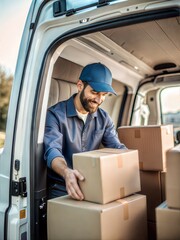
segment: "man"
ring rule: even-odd
[[[74,95],[68,100],[58,103],[48,109],[45,130],[44,142],[45,150],[45,160],[47,161],[48,173],[49,194],[48,198],[52,198],[65,195],[68,193],[72,198],[79,200],[83,200],[84,197],[78,185],[78,181],[83,181],[84,178],[77,170],[73,169],[72,162],[72,157],[73,153],[88,151],[98,149],[101,143],[106,147],[123,149],[126,148],[119,140],[112,121],[108,114],[103,110],[98,108],[105,99],[106,95],[110,92],[116,94],[111,86],[112,80],[112,76],[110,70],[104,65],[100,63],[92,63],[83,68],[77,84],[78,93]]]

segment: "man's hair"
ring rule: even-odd
[[[84,89],[89,85],[88,82],[84,81],[82,81],[84,85]]]

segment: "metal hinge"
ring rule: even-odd
[[[24,177],[22,178],[20,178],[18,183],[18,181],[14,181],[13,179],[12,183],[12,195],[15,196],[27,197],[26,184],[26,178]]]
[[[34,29],[35,23],[31,23],[30,26],[30,30]]]
[[[68,9],[70,10],[66,11],[66,15],[67,17],[75,14],[76,12],[76,10],[74,9]]]
[[[59,16],[62,14],[63,16],[65,14],[66,10],[66,1],[59,0],[59,1],[54,2],[53,5],[53,13],[54,17]]]
[[[102,7],[108,5],[109,5],[109,4],[108,0],[99,0],[97,7],[97,8]]]

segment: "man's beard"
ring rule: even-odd
[[[99,104],[95,101],[85,98],[84,93],[84,88],[80,94],[80,100],[83,107],[87,112],[92,113],[96,112],[98,108],[100,105],[101,104]],[[95,106],[91,106],[90,103],[95,103],[97,104],[96,108]]]

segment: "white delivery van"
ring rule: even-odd
[[[0,239],[12,240],[39,239],[47,239],[47,229],[46,222],[47,218],[46,179],[46,167],[43,157],[43,141],[46,113],[48,107],[62,100],[66,99],[76,92],[76,84],[81,70],[87,63],[100,62],[106,65],[111,70],[113,78],[113,86],[117,93],[117,96],[109,94],[102,106],[110,115],[116,128],[120,126],[145,126],[150,125],[173,124],[176,132],[180,126],[179,112],[171,116],[164,114],[163,109],[166,105],[161,99],[161,91],[168,88],[180,88],[180,0],[174,0],[91,0],[76,1],[56,0],[33,0],[26,23],[20,47],[9,107],[6,129],[6,135],[4,144],[0,151]],[[172,93],[168,98],[180,107],[180,98],[175,98]],[[175,135],[175,144],[179,142]]]

